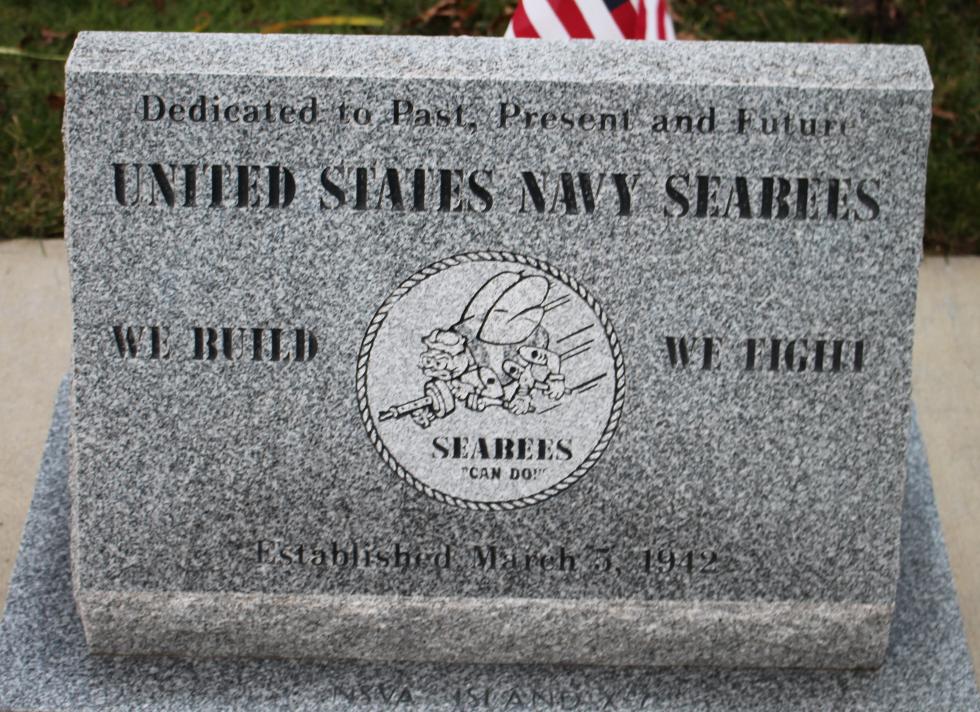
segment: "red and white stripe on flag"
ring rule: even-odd
[[[666,0],[519,0],[518,4],[504,37],[537,38],[554,40],[575,39],[610,39],[675,40],[675,33]]]

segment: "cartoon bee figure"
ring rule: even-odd
[[[418,366],[427,380],[423,397],[385,410],[380,415],[381,421],[408,415],[421,427],[428,427],[435,419],[445,417],[455,410],[457,402],[474,411],[483,411],[489,407],[501,407],[515,415],[524,415],[535,411],[534,396],[538,392],[556,402],[567,393],[559,354],[549,348],[551,336],[542,323],[545,313],[565,302],[562,298],[549,302],[550,282],[546,277],[503,271],[485,282],[469,301],[458,321],[447,328],[435,328],[421,339],[424,347]]]

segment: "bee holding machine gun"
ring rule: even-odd
[[[550,335],[541,322],[547,311],[561,305],[562,299],[547,303],[550,284],[546,277],[503,271],[485,282],[468,303],[459,321],[448,328],[436,328],[422,338],[424,349],[418,366],[427,380],[421,397],[386,409],[379,414],[379,421],[401,418],[407,415],[422,428],[428,428],[434,420],[447,417],[461,404],[468,409],[481,412],[491,407],[498,407],[518,416],[535,412],[534,393],[541,393],[554,401],[562,400],[566,391],[560,356],[549,348]]]

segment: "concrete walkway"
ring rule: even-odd
[[[937,500],[974,661],[980,660],[980,517],[976,513],[980,507],[980,362],[972,358],[980,352],[980,258],[926,258],[921,270],[914,356],[913,388],[935,484]],[[33,241],[0,242],[0,432],[0,604],[4,600],[43,447],[57,385],[69,366],[70,326],[67,268],[64,244],[59,240]]]
[[[980,352],[980,257],[946,258],[926,258],[920,270],[913,366],[913,391],[935,487],[937,503],[976,671],[980,669],[980,528],[980,361],[976,357]]]
[[[0,600],[5,600],[9,579],[15,559],[45,441],[58,384],[69,366],[71,333],[67,262],[64,242],[59,240],[0,241],[0,400]]]

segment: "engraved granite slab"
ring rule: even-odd
[[[88,642],[96,652],[629,665],[868,667],[882,662],[894,603],[909,403],[911,341],[932,86],[920,48],[713,44],[563,44],[444,38],[270,37],[82,33],[68,61],[66,87],[67,216],[74,306],[72,536],[75,593]]]
[[[305,711],[417,709],[422,710],[599,710],[665,712],[828,710],[919,712],[926,710],[977,711],[980,705],[931,489],[929,473],[920,436],[914,430],[909,453],[909,483],[902,526],[901,569],[894,623],[885,664],[877,671],[730,670],[587,668],[535,666],[333,663],[272,660],[195,660],[90,655],[72,597],[69,567],[68,434],[67,388],[62,388],[0,631],[0,709],[22,712],[100,712],[119,711],[188,712],[247,709],[256,712],[285,709]]]

